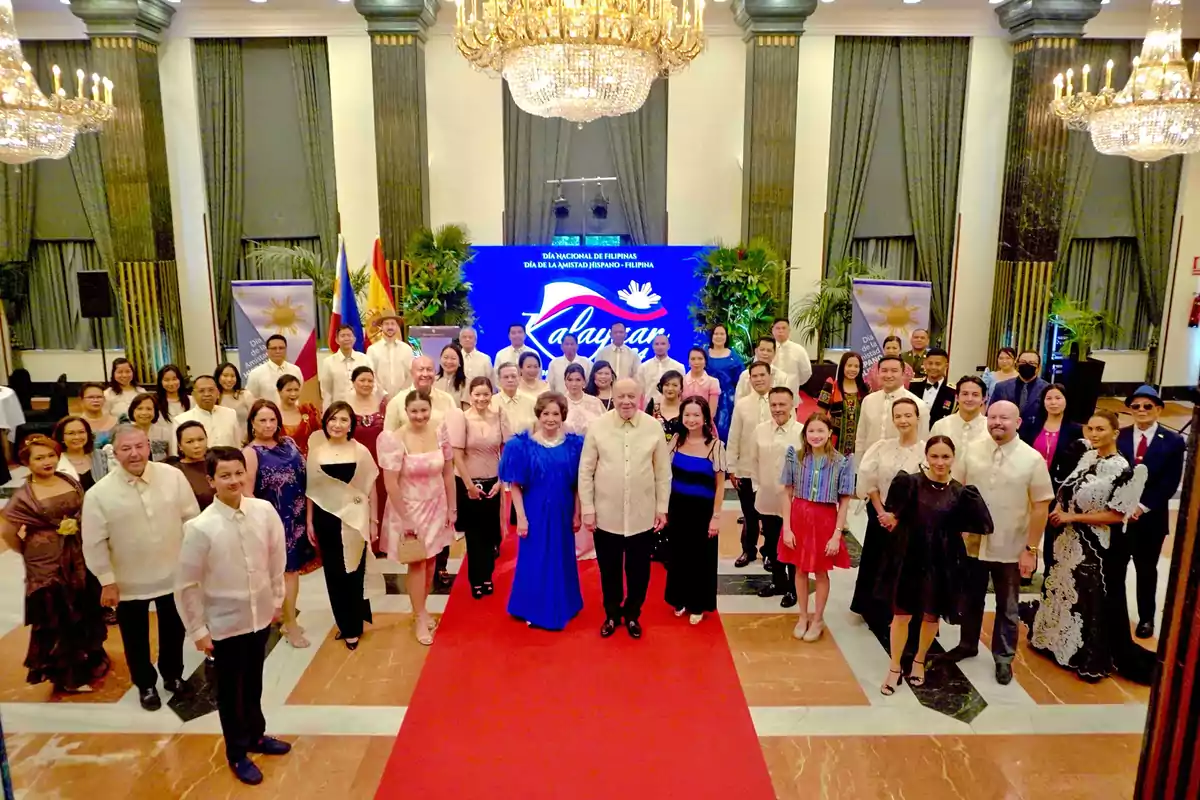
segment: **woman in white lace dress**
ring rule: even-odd
[[[1060,488],[1049,521],[1061,529],[1054,540],[1054,563],[1045,581],[1045,599],[1038,609],[1030,635],[1031,646],[1091,682],[1107,677],[1114,670],[1133,681],[1150,682],[1154,654],[1132,643],[1124,577],[1119,554],[1125,545],[1123,524],[1136,509],[1147,477],[1144,465],[1132,468],[1116,448],[1118,421],[1112,412],[1098,409],[1085,426],[1085,436],[1092,446]]]

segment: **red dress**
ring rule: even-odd
[[[852,460],[835,451],[824,457],[816,458],[812,453],[799,458],[795,448],[789,447],[780,482],[793,488],[793,499],[790,511],[790,529],[795,540],[795,547],[788,547],[781,535],[777,550],[778,561],[794,565],[799,573],[826,572],[835,568],[849,568],[851,564],[847,547],[843,538],[836,554],[832,557],[825,555],[825,548],[836,531],[839,501],[842,497],[854,495],[855,474]]]
[[[315,406],[307,403],[303,403],[298,406],[301,416],[300,422],[293,426],[284,425],[284,433],[293,440],[303,456],[307,459],[308,451],[308,442],[312,433],[321,430],[321,414]]]
[[[376,413],[365,415],[356,415],[356,424],[353,438],[365,446],[378,465],[377,441],[384,428],[385,415],[387,400],[383,399]],[[384,514],[387,494],[383,471],[381,468],[376,481],[377,513],[375,524],[375,538],[378,539]]]

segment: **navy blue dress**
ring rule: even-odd
[[[499,476],[502,481],[520,486],[529,527],[528,535],[520,540],[514,579],[507,610],[511,615],[544,629],[561,630],[583,607],[575,549],[575,536],[572,528],[579,462],[583,444],[581,435],[567,433],[563,444],[546,448],[525,432],[514,437],[505,446],[499,467]]]
[[[673,476],[668,514],[667,539],[667,580],[664,599],[675,609],[684,609],[693,614],[716,611],[717,591],[718,538],[708,536],[709,523],[712,518],[716,491],[716,470],[725,470],[723,448],[719,441],[714,441],[715,456],[698,457],[675,451],[672,455]]]

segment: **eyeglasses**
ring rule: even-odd
[[[1154,408],[1154,404],[1136,404],[1130,406],[1131,410],[1138,411],[1148,411]]]

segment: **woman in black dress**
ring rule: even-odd
[[[593,364],[587,385],[584,390],[586,394],[596,397],[601,403],[605,411],[613,409],[613,384],[615,380],[613,369],[607,361],[599,360]]]
[[[207,432],[200,421],[190,420],[181,424],[175,431],[178,455],[168,457],[164,463],[179,469],[187,479],[201,510],[205,509],[214,501],[215,491],[209,482],[206,469],[206,454],[208,449]]]
[[[1056,494],[1088,448],[1081,425],[1066,418],[1067,402],[1067,392],[1064,384],[1054,383],[1043,390],[1038,409],[1037,424],[1027,429],[1021,428],[1018,433],[1024,441],[1034,447],[1045,460],[1050,473],[1053,488]],[[1045,529],[1042,552],[1044,563],[1045,574],[1049,574],[1054,561],[1053,553],[1054,541],[1058,528],[1049,522]]]
[[[959,583],[967,556],[962,536],[964,532],[988,534],[992,529],[991,517],[979,492],[972,486],[963,486],[950,477],[956,449],[950,437],[938,435],[929,438],[925,447],[926,471],[896,474],[888,492],[886,508],[897,520],[888,535],[876,580],[876,598],[894,609],[890,635],[891,665],[880,692],[886,696],[894,694],[902,674],[901,660],[908,640],[911,617],[921,615],[919,643],[908,680],[916,688],[925,683],[925,657],[937,633],[940,617],[956,623],[959,615],[961,591]]]
[[[681,433],[683,429],[681,418],[682,411],[681,402],[681,397],[683,389],[683,375],[675,370],[668,370],[661,377],[656,387],[661,399],[650,400],[645,408],[645,412],[660,422],[668,440]]]

